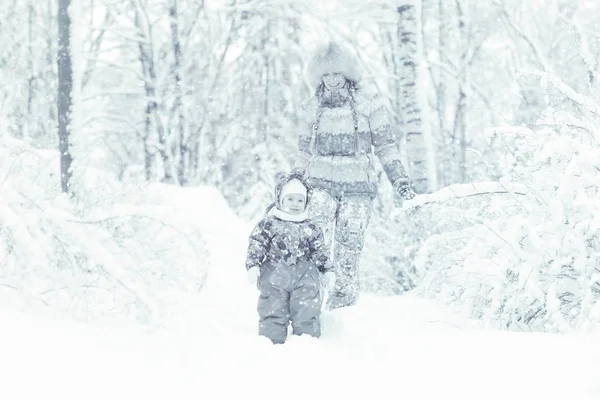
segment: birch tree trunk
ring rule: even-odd
[[[438,0],[438,13],[439,17],[438,38],[438,59],[440,63],[444,62],[444,58],[446,57],[447,47],[446,45],[448,32],[447,25],[447,20],[444,5],[444,0]],[[445,76],[440,69],[438,74],[437,97],[437,104],[439,127],[439,131],[444,137],[446,130],[445,114],[446,106],[446,89]]]
[[[57,56],[58,66],[58,90],[57,97],[58,119],[59,153],[60,151],[60,168],[61,188],[63,192],[69,193],[69,186],[71,175],[71,169],[72,157],[71,157],[69,140],[71,128],[71,111],[73,79],[70,49],[70,42],[71,22],[69,12],[70,0],[58,0],[58,52]]]
[[[431,190],[431,159],[433,148],[430,138],[428,138],[423,118],[423,110],[422,89],[419,83],[419,72],[422,59],[422,48],[419,1],[412,1],[397,7],[398,19],[397,33],[399,46],[398,52],[399,58],[397,76],[399,80],[401,112],[403,124],[402,129],[405,134],[406,154],[408,158],[408,170],[416,193],[425,193]]]
[[[29,139],[30,137],[31,123],[34,118],[33,113],[33,104],[35,93],[35,86],[34,57],[33,51],[34,47],[34,37],[33,30],[35,14],[34,13],[34,7],[30,0],[27,6],[27,13],[28,17],[27,22],[27,41],[28,45],[27,58],[27,67],[29,75],[27,79],[27,104],[25,117],[23,118],[18,131],[23,137]]]

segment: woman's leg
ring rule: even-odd
[[[325,242],[330,252],[330,257],[333,257],[333,234],[334,224],[337,208],[337,203],[335,199],[326,192],[319,190],[314,190],[308,209],[309,218],[322,229],[324,236]]]
[[[357,302],[360,290],[359,275],[359,264],[364,244],[365,232],[369,224],[372,208],[372,199],[367,195],[344,196],[338,203],[337,216],[334,234],[334,266],[337,278],[335,288],[328,300],[328,308],[331,309],[353,305]]]

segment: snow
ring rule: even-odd
[[[325,316],[325,332],[320,340],[304,337],[292,337],[284,346],[273,346],[266,339],[256,336],[251,309],[252,297],[239,295],[237,312],[232,314],[222,305],[215,303],[213,308],[198,308],[194,318],[198,326],[185,330],[145,331],[141,329],[107,328],[46,318],[42,319],[4,311],[0,312],[2,331],[0,369],[3,397],[16,400],[46,398],[77,399],[165,399],[228,398],[232,396],[275,398],[285,393],[285,398],[385,398],[399,396],[412,399],[449,398],[464,399],[557,399],[562,398],[597,399],[600,394],[599,349],[597,339],[536,334],[524,334],[475,330],[429,304],[410,297],[392,299],[365,297],[359,306]]]
[[[47,398],[74,399],[224,399],[232,396],[299,399],[314,398],[391,398],[429,399],[438,398],[475,399],[598,399],[600,395],[600,339],[591,336],[504,332],[480,329],[474,322],[439,304],[410,295],[390,297],[363,295],[358,306],[327,312],[323,315],[323,336],[319,340],[308,337],[291,337],[285,345],[275,346],[257,334],[256,290],[247,283],[243,264],[251,223],[237,219],[215,190],[201,188],[190,189],[189,196],[171,196],[179,214],[202,226],[211,257],[207,282],[201,291],[180,293],[177,311],[162,329],[145,324],[122,326],[69,320],[63,315],[34,315],[11,310],[5,301],[0,312],[0,369],[2,398],[14,400]]]
[[[399,223],[414,222],[403,236],[420,238],[412,263],[420,276],[416,291],[425,297],[447,304],[462,305],[467,313],[491,328],[554,333],[600,332],[600,303],[598,299],[600,277],[597,265],[600,243],[597,239],[599,152],[597,146],[591,146],[587,137],[560,133],[540,128],[533,134],[524,134],[518,130],[502,129],[506,142],[506,158],[497,164],[504,173],[497,182],[483,182],[447,187],[429,195],[416,197],[395,214]]]
[[[485,194],[502,193],[516,195],[524,195],[528,190],[526,186],[521,184],[515,184],[507,185],[500,182],[489,181],[491,182],[473,182],[465,184],[456,184],[446,186],[432,193],[426,194],[421,194],[416,196],[410,200],[406,200],[401,208],[393,212],[393,216],[403,213],[413,208],[416,208],[429,203],[439,203],[448,201],[452,199],[456,199]]]
[[[132,7],[114,7],[96,2],[74,2],[68,10],[72,18],[73,103],[71,143],[74,199],[61,194],[56,146],[56,6],[33,7],[34,2],[15,2],[0,11],[8,29],[1,30],[0,151],[0,399],[196,399],[228,397],[466,399],[600,399],[600,151],[598,147],[597,48],[597,1],[507,1],[490,6],[478,1],[440,8],[436,2],[423,2],[424,61],[425,121],[436,133],[436,149],[428,142],[427,162],[435,160],[440,182],[482,181],[445,187],[407,202],[389,218],[382,202],[365,247],[363,277],[375,294],[364,294],[357,306],[323,314],[323,338],[294,337],[280,347],[257,335],[256,290],[245,280],[244,257],[252,221],[267,205],[274,173],[287,168],[295,148],[300,99],[308,94],[302,72],[308,49],[328,37],[353,45],[368,71],[364,86],[377,86],[387,104],[403,94],[386,87],[395,79],[386,62],[399,56],[397,1],[291,2],[286,0],[232,5],[230,1],[178,3],[178,41],[173,39],[165,2],[132,2]],[[199,165],[184,167],[192,186],[202,182],[220,187],[181,188],[157,182],[197,145]],[[144,157],[171,148],[172,163],[155,159],[146,170]],[[182,45],[181,68],[173,68],[174,41]],[[456,169],[456,152],[468,145],[466,165]],[[181,120],[173,99],[184,91]],[[166,148],[157,140],[164,127]],[[150,116],[148,100],[157,100]],[[391,197],[389,184],[380,194]]]

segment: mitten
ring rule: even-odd
[[[259,267],[252,267],[247,270],[248,279],[249,283],[252,285],[257,286],[258,279],[260,275],[260,271]]]
[[[336,276],[334,272],[332,271],[328,271],[324,273],[323,278],[325,286],[327,291],[330,292],[334,289],[336,280]]]
[[[412,199],[415,197],[415,193],[409,185],[408,181],[404,180],[400,180],[394,183],[394,189],[396,193],[395,199],[397,207],[401,207],[404,201]]]

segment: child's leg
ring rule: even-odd
[[[322,298],[320,288],[320,276],[317,267],[305,261],[297,266],[300,277],[290,295],[290,309],[293,331],[295,335],[307,334],[316,337],[320,337],[321,333],[320,316]]]
[[[259,335],[266,336],[274,343],[284,343],[287,337],[287,331],[290,319],[290,314],[289,305],[290,295],[288,291],[282,288],[277,285],[277,270],[269,266],[262,269],[259,284],[260,295],[258,301],[257,309],[259,316]]]

